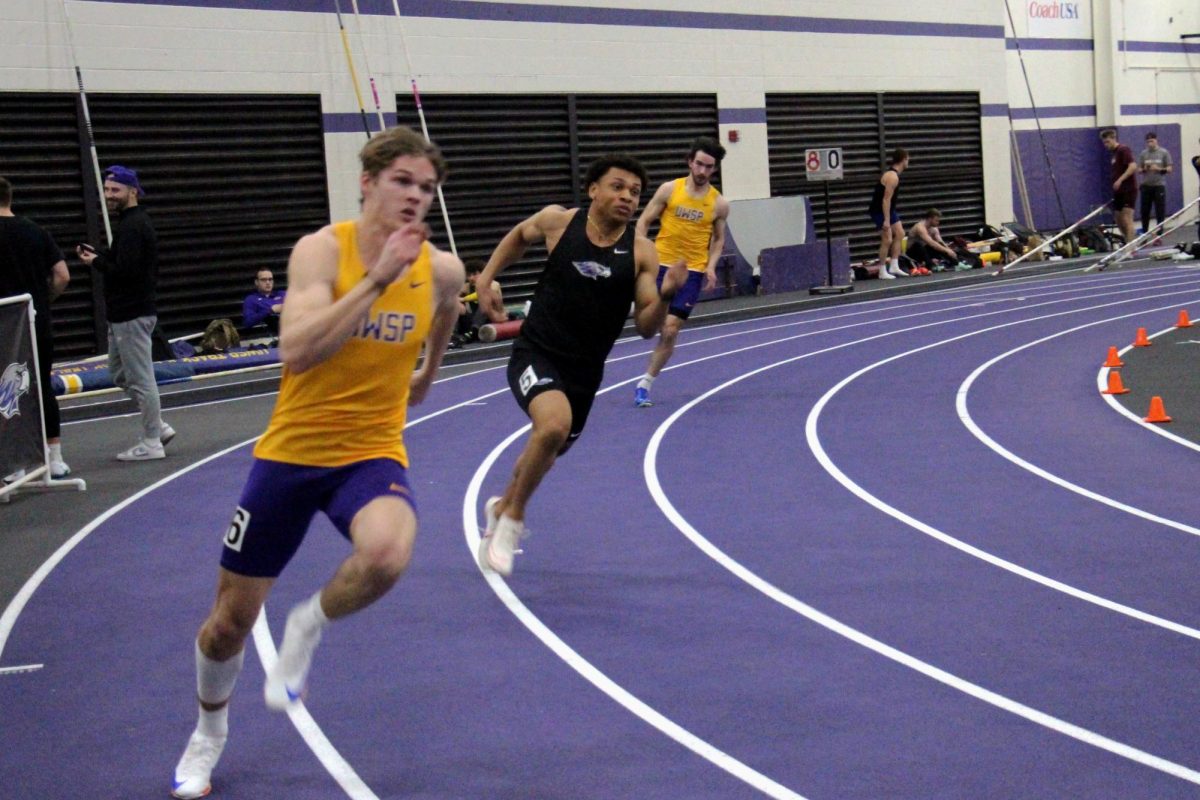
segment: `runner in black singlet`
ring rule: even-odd
[[[524,529],[525,505],[548,470],[580,435],[603,376],[604,363],[634,303],[634,322],[639,334],[648,339],[659,331],[675,292],[686,282],[686,264],[681,260],[669,268],[658,288],[659,261],[654,245],[631,225],[647,175],[639,162],[628,155],[605,155],[590,165],[585,181],[591,204],[574,210],[550,205],[516,226],[499,244],[477,282],[482,303],[492,282],[502,270],[519,259],[530,244],[545,241],[549,256],[534,295],[530,311],[514,344],[508,368],[508,381],[518,403],[532,420],[532,431],[503,496],[490,498],[485,507],[487,527],[479,553],[482,568],[511,575],[513,556]]]

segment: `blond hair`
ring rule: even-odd
[[[360,152],[359,156],[364,172],[375,178],[396,159],[404,156],[423,157],[430,161],[435,170],[438,182],[443,183],[447,173],[447,165],[438,147],[413,130],[403,126],[397,126],[383,130],[372,137]]]

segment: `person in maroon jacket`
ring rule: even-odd
[[[1135,238],[1133,215],[1137,197],[1137,186],[1135,176],[1137,169],[1137,163],[1130,148],[1120,143],[1115,129],[1109,128],[1102,130],[1100,134],[1103,145],[1111,154],[1112,207],[1116,222],[1127,243]]]

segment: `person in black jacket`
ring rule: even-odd
[[[31,220],[14,214],[12,210],[12,185],[4,178],[0,178],[0,297],[28,293],[32,296],[35,313],[35,328],[42,410],[49,453],[49,470],[52,478],[63,478],[71,473],[62,456],[60,435],[61,427],[58,403],[51,382],[51,368],[53,356],[50,303],[64,291],[71,279],[62,253],[50,235]]]
[[[120,461],[139,461],[165,458],[164,445],[174,437],[175,431],[161,420],[160,402],[151,352],[152,333],[156,325],[157,237],[152,222],[138,200],[144,195],[136,171],[123,166],[112,166],[104,174],[105,203],[110,214],[116,213],[112,245],[102,253],[87,245],[80,245],[76,252],[84,263],[93,267],[103,276],[104,296],[108,319],[108,364],[114,383],[136,402],[141,413],[142,435],[137,443],[117,455]]]

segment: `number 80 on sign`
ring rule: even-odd
[[[806,179],[811,180],[839,180],[843,178],[842,148],[828,148],[826,149],[808,149],[805,153]]]

